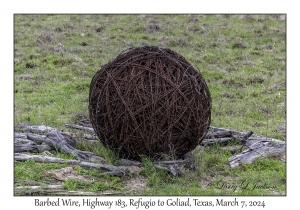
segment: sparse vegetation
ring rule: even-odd
[[[88,97],[90,81],[97,70],[124,50],[132,46],[153,45],[174,50],[182,55],[201,72],[209,87],[212,97],[212,126],[230,128],[242,131],[252,130],[255,134],[285,140],[286,106],[286,24],[284,15],[148,15],[14,15],[14,122],[33,124],[43,124],[63,130],[68,130],[62,125],[75,122],[80,119],[88,118]],[[145,186],[127,194],[154,195],[286,195],[286,166],[284,162],[274,159],[262,159],[252,164],[232,169],[227,168],[226,161],[232,154],[217,145],[209,148],[195,149],[194,155],[197,166],[197,171],[186,171],[179,177],[175,177],[153,167],[147,157],[143,161],[143,169],[139,175],[144,177]],[[106,190],[120,191],[132,187],[125,184],[136,177],[122,178],[97,176],[99,171],[74,167],[78,174],[95,177],[94,184],[71,180],[64,181],[63,188],[71,190],[77,189],[96,192]],[[14,172],[15,180],[25,180],[55,182],[53,178],[43,175],[43,171],[67,167],[60,164],[39,164],[32,161],[21,163],[15,163]],[[112,164],[116,161],[117,155],[98,144],[92,146],[82,142],[76,147],[91,151],[105,158]],[[73,158],[66,155],[57,153],[60,158]],[[248,187],[242,190],[241,183],[249,183]],[[254,188],[260,184],[268,187]],[[233,186],[239,186],[235,191]]]

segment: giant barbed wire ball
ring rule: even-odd
[[[192,150],[202,141],[208,130],[211,119],[211,96],[207,85],[200,72],[194,69],[192,65],[187,62],[184,57],[169,49],[164,49],[153,46],[143,46],[145,47],[130,48],[120,54],[114,59],[100,69],[94,76],[90,84],[89,103],[89,112],[92,125],[99,138],[103,145],[115,151],[124,158],[135,159],[140,159],[141,155],[145,155],[152,158],[157,159],[165,155],[180,156]]]

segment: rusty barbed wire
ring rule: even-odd
[[[186,61],[184,57],[169,49],[164,49],[153,46],[143,46],[145,47],[130,48],[121,53],[98,71],[91,81],[89,97],[89,112],[92,125],[103,145],[118,152],[123,157],[134,159],[139,159],[141,155],[146,155],[154,158],[158,158],[165,154],[174,156],[180,156],[194,149],[202,140],[208,131],[211,119],[211,98],[209,90],[205,81],[201,74],[197,71]]]

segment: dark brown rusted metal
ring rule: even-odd
[[[130,48],[120,54],[114,59],[104,66],[96,73],[91,82],[89,97],[89,110],[91,122],[94,129],[104,146],[116,151],[122,156],[126,158],[139,159],[140,155],[147,155],[154,159],[158,158],[165,154],[173,156],[180,156],[194,149],[202,140],[205,136],[210,125],[211,117],[211,98],[209,90],[205,81],[200,72],[195,70],[192,65],[187,62],[184,57],[169,49],[164,49],[153,46],[143,46],[145,47]]]

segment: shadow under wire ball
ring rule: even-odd
[[[140,159],[140,155],[145,155],[155,159],[161,158],[161,155],[180,156],[194,149],[202,140],[206,134],[210,125],[211,115],[211,98],[209,90],[205,81],[200,72],[195,70],[181,55],[169,49],[164,49],[153,46],[143,46],[145,47],[130,48],[123,52],[100,69],[94,76],[90,84],[89,103],[89,111],[91,122],[95,131],[103,145],[117,152],[123,157],[133,159]]]

